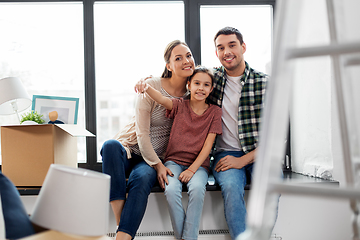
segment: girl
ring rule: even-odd
[[[176,239],[183,239],[190,240],[197,239],[198,235],[205,192],[210,162],[209,157],[216,135],[222,133],[221,120],[221,109],[217,106],[208,104],[206,100],[208,96],[213,89],[213,76],[211,71],[204,67],[197,67],[187,83],[188,88],[190,92],[190,100],[178,99],[170,99],[164,96],[144,81],[140,80],[135,87],[138,92],[144,93],[144,92],[167,109],[166,114],[167,117],[174,120],[165,157],[165,166],[171,170],[173,176],[168,177],[168,183],[165,187],[165,193],[169,207],[170,215]],[[189,199],[187,209],[185,211],[181,201],[182,195],[182,187],[183,183],[187,183]]]

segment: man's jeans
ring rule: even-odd
[[[244,189],[245,185],[251,180],[253,165],[254,164],[250,164],[241,169],[231,169],[224,171],[216,172],[214,169],[218,161],[225,156],[230,155],[236,157],[240,157],[244,155],[244,152],[240,151],[223,151],[215,154],[212,169],[216,182],[220,185],[224,202],[224,206],[225,216],[231,237],[233,240],[244,231],[246,227],[246,207],[244,197],[245,190]]]

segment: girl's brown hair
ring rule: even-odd
[[[191,81],[195,74],[200,72],[205,73],[209,75],[211,79],[211,83],[212,87],[214,83],[214,78],[213,71],[206,67],[198,65],[199,66],[196,66],[194,71],[192,75],[190,76],[188,81],[191,82]]]

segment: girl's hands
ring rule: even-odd
[[[136,84],[134,88],[135,90],[135,92],[139,93],[143,93],[147,91],[145,90],[147,90],[149,86],[145,81],[145,79],[140,79],[142,80],[139,80]]]
[[[178,179],[183,183],[188,183],[194,174],[194,173],[187,169],[183,171],[180,175]]]
[[[148,86],[146,82],[146,80],[151,79],[149,78],[153,78],[153,77],[151,74],[150,76],[140,79],[136,84],[134,88],[135,90],[135,92],[139,93],[143,93],[147,90]],[[145,86],[146,84],[146,89],[142,89],[145,87],[144,84]],[[139,84],[139,89],[138,87]]]

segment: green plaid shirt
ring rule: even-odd
[[[241,91],[241,95],[239,100],[238,115],[238,134],[242,150],[247,153],[253,150],[257,147],[259,132],[259,125],[261,121],[261,111],[264,105],[264,99],[267,80],[268,82],[268,76],[249,67],[248,63],[245,62],[246,65],[244,73],[240,81],[243,86]],[[226,81],[226,73],[224,67],[222,66],[214,69],[214,88],[209,97],[210,103],[217,105],[221,108]]]

